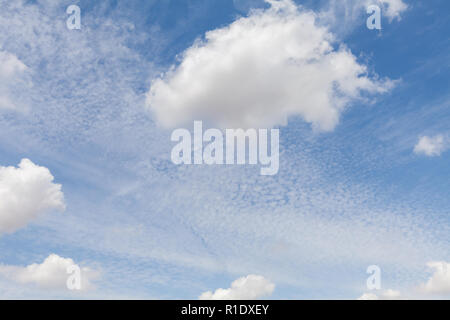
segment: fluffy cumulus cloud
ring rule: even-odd
[[[289,115],[298,115],[315,128],[326,131],[332,130],[338,124],[340,113],[355,99],[361,98],[362,93],[381,93],[387,91],[392,85],[391,81],[383,81],[368,75],[366,66],[358,63],[356,58],[343,44],[338,48],[333,47],[334,37],[326,28],[317,26],[315,13],[302,10],[290,0],[277,1],[267,0],[271,8],[255,10],[247,17],[242,17],[230,25],[206,33],[204,40],[199,40],[182,54],[180,64],[173,67],[159,78],[154,80],[147,95],[147,103],[163,126],[172,127],[196,119],[206,120],[214,123],[221,127],[268,127],[285,124]]]
[[[430,268],[434,270],[433,274],[425,284],[421,287],[424,292],[431,294],[450,294],[450,263],[441,261],[437,262],[430,262],[426,265]]]
[[[18,95],[16,92],[28,84],[27,74],[28,70],[27,66],[13,54],[0,50],[0,109],[16,109],[23,108],[23,101],[17,101],[14,97]]]
[[[22,227],[48,210],[65,210],[64,196],[61,190],[61,185],[53,183],[54,178],[47,168],[36,165],[28,159],[23,159],[20,163],[18,167],[0,167],[0,234],[6,232],[8,233],[13,232]]]
[[[442,154],[448,147],[448,143],[443,135],[438,135],[431,137],[425,136],[421,137],[417,143],[414,148],[414,152],[417,154],[422,154],[428,156],[438,156]]]
[[[79,274],[79,290],[85,290],[92,289],[93,287],[92,281],[99,277],[99,272],[87,267],[79,268],[72,259],[61,257],[55,254],[51,254],[40,264],[35,263],[24,267],[18,266],[0,265],[0,275],[14,282],[25,285],[32,285],[41,289],[52,289],[57,290],[68,289],[67,281],[71,281],[71,277],[78,276]],[[74,270],[73,266],[78,267],[80,272],[76,274]]]
[[[209,291],[202,294],[199,298],[201,300],[249,300],[256,299],[267,296],[271,295],[274,290],[275,286],[272,282],[262,276],[256,275],[248,275],[248,276],[240,278],[232,282],[231,288],[225,289],[220,288],[213,292]]]

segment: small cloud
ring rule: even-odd
[[[15,231],[25,226],[31,221],[35,219],[42,214],[50,210],[65,210],[64,195],[61,189],[61,185],[53,183],[54,178],[47,168],[36,165],[28,159],[23,159],[20,163],[18,167],[4,167],[0,166],[0,234],[5,232],[10,233]]]
[[[40,264],[32,264],[25,267],[6,265],[0,265],[0,275],[1,275],[9,280],[20,284],[33,285],[40,289],[60,290],[67,289],[67,282],[70,276],[68,272],[69,267],[76,265],[72,259],[61,257],[55,254],[51,254]],[[92,281],[98,278],[99,272],[89,268],[85,267],[80,269],[80,278],[81,286],[80,290],[87,290],[93,288]]]
[[[24,103],[18,96],[23,95],[23,91],[18,93],[15,91],[21,91],[27,86],[29,81],[27,78],[28,67],[15,55],[5,51],[0,51],[0,109],[20,109]]]
[[[381,296],[384,300],[393,300],[400,299],[401,295],[399,291],[390,289],[389,289],[385,291],[384,291]]]
[[[422,291],[429,294],[450,294],[450,263],[441,261],[439,262],[431,262],[427,263],[428,267],[434,270],[433,274],[425,284],[421,286]]]
[[[400,20],[400,14],[408,8],[408,5],[406,4],[401,0],[380,0],[383,5],[385,9],[384,13],[389,19],[391,21],[396,18],[396,19]]]
[[[220,288],[213,292],[209,291],[202,294],[199,298],[201,300],[250,300],[257,299],[262,297],[271,295],[274,290],[275,286],[273,283],[262,276],[256,275],[248,275],[248,276],[240,278],[232,282],[231,288],[225,289]]]
[[[365,293],[356,300],[379,300],[378,296],[376,294],[370,293]]]
[[[401,293],[398,291],[390,289],[383,291],[377,295],[378,294],[370,293],[364,293],[360,298],[359,296],[358,300],[397,300],[402,298]]]
[[[26,65],[22,62],[14,55],[5,51],[0,51],[0,75],[3,77],[11,77],[17,74],[18,73],[25,71],[27,69]]]
[[[431,137],[425,136],[421,137],[417,143],[414,148],[414,153],[418,154],[422,154],[428,156],[439,156],[448,148],[448,144],[446,140],[443,135],[438,135]]]

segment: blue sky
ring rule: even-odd
[[[197,299],[203,292],[230,287],[230,282],[248,275],[260,275],[275,285],[270,299],[356,299],[366,292],[367,266],[378,265],[382,273],[382,289],[373,293],[380,297],[389,289],[401,292],[401,297],[450,298],[450,273],[426,265],[435,261],[450,266],[450,178],[449,161],[450,129],[449,58],[450,4],[444,0],[418,1],[402,0],[408,6],[396,16],[387,16],[390,1],[296,1],[295,20],[314,16],[313,33],[324,27],[333,37],[331,50],[354,57],[354,64],[366,66],[368,78],[378,90],[350,97],[340,109],[338,122],[329,130],[315,130],[315,122],[307,119],[302,110],[289,115],[287,123],[273,123],[280,131],[280,170],[276,176],[259,176],[259,169],[251,166],[175,166],[170,159],[172,127],[163,126],[158,115],[171,111],[164,105],[153,108],[147,97],[156,78],[171,86],[170,77],[161,75],[189,60],[183,53],[199,40],[208,48],[205,32],[226,29],[237,20],[257,15],[248,10],[259,7],[259,15],[269,15],[271,4],[256,0],[48,1],[0,1],[0,53],[0,63],[12,63],[13,56],[27,67],[16,74],[0,74],[0,97],[13,102],[14,108],[0,107],[0,167],[16,167],[25,158],[49,170],[64,194],[65,210],[47,210],[12,232],[0,233],[0,291],[0,298],[112,298]],[[39,287],[39,282],[21,282],[5,270],[16,270],[43,261],[52,253],[99,272],[90,291],[74,292]],[[382,30],[368,30],[365,9],[372,2],[382,6]],[[81,7],[81,30],[67,30],[65,9],[73,3]],[[426,144],[430,149],[416,148],[422,137],[442,137],[441,144]],[[304,68],[298,76],[304,87],[317,76]],[[190,75],[190,83],[201,83],[202,68]],[[210,106],[216,120],[229,111]],[[178,127],[192,128],[192,119],[188,117]],[[198,116],[186,102],[184,114]],[[423,289],[424,283],[438,283],[438,288]],[[270,106],[270,114],[277,115],[278,105]],[[284,78],[270,83],[285,85]],[[306,48],[310,39],[301,34]],[[299,106],[309,98],[300,96]],[[260,60],[269,52],[259,51]],[[188,93],[179,92],[180,97],[189,97]],[[249,100],[259,102],[257,95]]]

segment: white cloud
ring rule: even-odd
[[[395,18],[400,19],[400,14],[408,8],[408,5],[406,4],[401,0],[380,0],[383,5],[385,9],[384,13],[391,21]]]
[[[26,65],[15,56],[15,55],[5,51],[0,51],[0,109],[17,109],[20,102],[13,100],[14,92],[14,86],[19,86],[24,82],[26,82],[24,75],[28,69]]]
[[[378,294],[372,293],[364,293],[360,298],[359,296],[358,300],[397,300],[402,298],[401,293],[398,291],[390,289],[388,289]]]
[[[262,276],[256,275],[248,275],[248,276],[240,278],[232,282],[231,288],[225,289],[220,288],[213,292],[209,291],[202,294],[199,298],[201,300],[248,300],[257,299],[262,297],[271,295],[275,287],[273,283]]]
[[[47,168],[38,166],[27,159],[23,159],[17,168],[13,167],[0,167],[0,234],[4,232],[13,232],[29,223],[43,213],[51,209],[61,210],[65,210],[64,196],[61,190],[61,185],[53,183],[54,178]]]
[[[55,254],[51,254],[40,264],[35,263],[25,267],[5,265],[0,265],[0,274],[9,280],[17,283],[26,285],[31,284],[41,289],[67,289],[67,281],[71,275],[68,271],[68,267],[76,265],[72,259],[61,257]],[[83,267],[80,274],[81,290],[87,290],[93,288],[92,281],[96,279],[100,274],[96,271],[87,267]]]
[[[22,62],[14,55],[4,51],[0,51],[0,75],[3,77],[10,77],[16,74],[16,73],[25,71],[27,69],[26,65]]]
[[[423,154],[427,156],[438,156],[447,149],[448,145],[443,135],[438,135],[431,137],[425,136],[421,137],[417,143],[414,148],[414,152],[417,154]]]
[[[433,294],[450,294],[450,263],[441,261],[439,262],[429,262],[427,265],[428,267],[433,269],[434,271],[433,275],[429,279],[425,284],[421,286],[422,290],[426,293]]]
[[[171,127],[196,119],[209,120],[222,127],[268,127],[285,123],[289,115],[299,115],[307,122],[312,124],[314,128],[327,131],[333,130],[339,120],[340,113],[355,99],[360,98],[362,92],[379,93],[387,91],[392,85],[391,81],[381,81],[368,77],[366,67],[358,63],[356,58],[344,45],[335,50],[332,45],[334,36],[325,28],[316,25],[316,15],[312,12],[301,11],[291,0],[277,1],[269,0],[271,7],[265,10],[256,10],[248,17],[241,18],[226,27],[207,32],[204,41],[199,40],[183,53],[181,63],[153,81],[147,96],[147,103],[154,112],[163,126]]]

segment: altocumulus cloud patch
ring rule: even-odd
[[[43,213],[49,210],[65,210],[64,195],[61,189],[61,185],[53,182],[54,178],[48,169],[37,165],[27,159],[23,159],[20,163],[18,167],[4,167],[0,166],[0,234],[5,232],[9,233],[23,227]]]
[[[316,23],[317,18],[315,13],[303,10],[289,0],[279,1],[268,1],[270,8],[252,11],[251,15],[239,19],[226,27],[207,32],[204,40],[198,40],[182,54],[180,64],[173,67],[159,78],[154,80],[147,95],[147,103],[163,126],[172,127],[196,119],[211,121],[222,127],[269,127],[286,123],[288,116],[299,115],[316,129],[327,131],[333,130],[339,120],[340,113],[355,99],[360,98],[362,93],[384,93],[392,87],[392,81],[379,79],[368,75],[366,66],[358,63],[356,57],[344,46],[333,49],[333,35],[324,27],[319,27]]]

